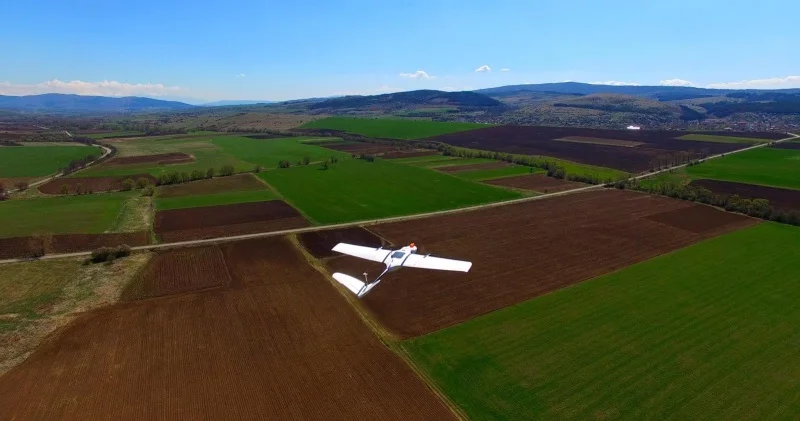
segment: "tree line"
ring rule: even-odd
[[[436,142],[421,142],[418,146],[438,150],[445,156],[453,156],[465,158],[484,158],[507,162],[513,164],[541,169],[545,170],[549,177],[590,184],[597,184],[612,183],[617,181],[609,177],[604,178],[596,174],[573,173],[569,173],[566,168],[555,161],[544,157],[517,155],[492,151],[475,150],[456,147],[449,145]]]
[[[800,226],[800,212],[795,210],[786,210],[774,208],[767,199],[751,199],[743,198],[739,195],[717,194],[703,187],[673,183],[643,184],[638,180],[630,179],[607,184],[606,187],[613,188],[634,190],[684,200],[716,206],[725,210],[763,219],[792,225]]]

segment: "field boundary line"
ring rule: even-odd
[[[323,263],[308,252],[302,245],[296,235],[287,235],[289,241],[301,254],[311,267],[321,274],[328,282],[343,298],[358,315],[361,320],[380,341],[386,346],[391,349],[391,344],[400,342],[400,337],[391,332],[374,319],[367,309],[359,304],[357,299],[348,291],[343,288],[340,284],[333,279],[330,273]]]
[[[402,345],[402,340],[391,344],[390,349],[403,360],[428,387],[450,410],[457,419],[464,421],[470,420],[465,411],[443,391],[430,375],[421,367],[416,364],[411,356]]]
[[[204,239],[130,247],[132,251],[165,249],[186,247],[198,245],[215,244],[248,239],[287,235],[329,230],[367,226],[413,220],[454,214],[535,201],[581,193],[594,190],[600,190],[606,188],[604,184],[598,184],[575,189],[503,201],[470,206],[459,208],[424,213],[375,219],[283,230]],[[90,255],[92,251],[45,255],[38,258],[25,258],[0,260],[0,264],[39,260],[86,256]],[[791,137],[760,144],[737,150],[707,157],[702,160],[703,162],[725,156],[800,138],[800,135],[790,133]],[[652,172],[631,177],[626,180],[638,180],[689,166],[687,163]]]

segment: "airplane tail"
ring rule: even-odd
[[[363,282],[351,276],[337,272],[332,275],[333,278],[352,292],[357,295],[358,299],[366,295],[369,291],[380,283],[380,278],[370,283]]]

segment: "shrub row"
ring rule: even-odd
[[[792,225],[800,226],[800,211],[776,209],[765,199],[749,199],[743,198],[738,195],[716,194],[703,187],[670,183],[663,183],[655,185],[643,185],[637,180],[627,180],[606,184],[607,188],[628,189],[640,191],[715,206],[732,212],[736,212],[754,217]]]

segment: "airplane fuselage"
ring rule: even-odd
[[[416,246],[405,246],[389,254],[384,262],[387,267],[387,272],[395,271],[401,268],[403,264],[410,255],[416,252],[417,248]]]

